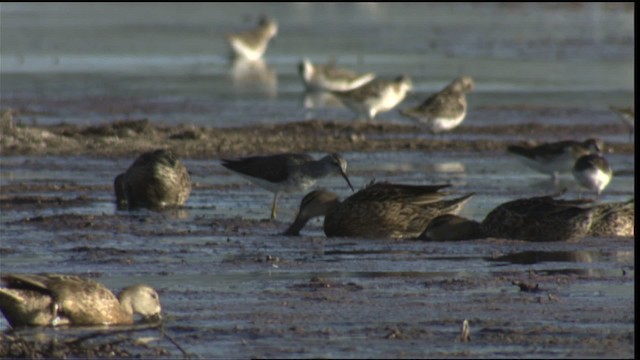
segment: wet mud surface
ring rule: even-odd
[[[0,273],[68,273],[93,278],[115,291],[137,282],[157,288],[163,310],[163,327],[109,328],[12,329],[0,315],[0,357],[99,358],[505,358],[633,358],[635,354],[635,237],[587,237],[573,243],[484,239],[450,242],[325,237],[320,220],[311,220],[296,238],[281,235],[294,219],[304,193],[280,196],[276,221],[268,220],[273,195],[221,167],[220,158],[288,152],[340,152],[347,161],[349,178],[357,190],[374,180],[411,184],[451,184],[452,196],[476,193],[459,215],[479,221],[498,204],[517,198],[550,194],[567,187],[567,199],[583,195],[570,174],[560,176],[558,184],[519,163],[504,152],[509,144],[601,137],[615,175],[599,201],[624,201],[635,196],[635,139],[609,106],[627,107],[634,103],[634,4],[458,3],[427,4],[357,3],[312,4],[246,3],[229,4],[53,4],[3,3],[0,142]],[[468,96],[469,112],[463,124],[449,133],[434,136],[392,110],[379,115],[374,122],[354,121],[350,111],[329,98],[305,94],[296,66],[302,56],[389,78],[405,72],[416,86],[399,108],[417,105],[460,74],[471,75],[478,86]],[[194,186],[185,208],[161,212],[116,210],[113,182],[141,153],[159,148],[171,149],[188,169]],[[224,34],[253,24],[257,13],[275,16],[282,26],[259,67],[245,69],[228,61]],[[317,182],[343,198],[352,194],[343,179],[328,177]],[[468,340],[460,336],[464,320],[471,326]]]
[[[0,148],[4,155],[68,155],[83,154],[109,157],[126,156],[134,157],[143,152],[160,147],[170,149],[182,157],[204,158],[288,152],[333,151],[339,152],[358,151],[394,151],[403,150],[426,151],[504,151],[508,145],[514,142],[512,136],[533,137],[543,135],[552,135],[558,138],[584,137],[594,133],[602,135],[625,133],[625,125],[615,123],[587,126],[583,124],[569,125],[542,124],[533,122],[514,125],[465,126],[455,130],[454,135],[478,135],[507,136],[506,141],[485,139],[458,141],[428,134],[417,125],[410,125],[379,122],[312,120],[275,125],[258,125],[233,128],[216,128],[188,125],[169,126],[155,125],[148,119],[132,120],[118,120],[101,125],[88,126],[72,125],[36,126],[16,125],[10,112],[3,115],[3,135],[0,139]],[[609,150],[621,153],[634,153],[634,144],[617,143],[609,145]]]
[[[205,196],[181,209],[162,212],[116,211],[109,177],[95,181],[94,173],[117,172],[110,167],[75,169],[93,180],[42,178],[38,181],[13,181],[1,188],[0,205],[4,217],[0,251],[3,271],[28,272],[48,271],[85,274],[118,289],[134,281],[153,284],[159,291],[165,314],[165,331],[174,342],[162,337],[158,329],[135,332],[125,338],[106,335],[77,346],[51,348],[51,330],[20,330],[2,336],[6,356],[28,355],[184,357],[178,346],[193,356],[222,358],[367,357],[630,357],[634,352],[634,238],[586,238],[577,243],[533,243],[495,239],[440,243],[412,241],[325,238],[319,221],[311,222],[300,237],[282,237],[300,198],[294,195],[283,207],[292,207],[275,221],[266,220],[270,195],[221,170],[214,176],[229,179],[222,182],[205,181],[211,165],[196,165],[189,168],[195,176],[192,197]],[[20,168],[54,171],[62,165],[39,160],[37,156],[54,154],[62,163],[80,153],[127,165],[137,153],[162,143],[188,159],[244,154],[248,143],[265,152],[304,151],[389,154],[397,150],[419,153],[444,154],[453,152],[462,158],[484,154],[500,158],[509,141],[439,140],[435,137],[405,138],[393,136],[415,133],[415,126],[311,120],[284,125],[224,129],[180,126],[157,126],[147,121],[119,121],[97,126],[14,126],[2,135],[2,155],[25,156]],[[625,132],[615,124],[596,127],[523,124],[519,129],[538,139],[557,135],[557,131],[590,133]],[[239,192],[260,210],[245,215],[226,211],[216,200],[233,203]],[[64,329],[53,332],[62,344],[77,344],[76,339],[92,332]],[[461,127],[458,134],[492,132],[513,133],[513,127]],[[611,153],[632,156],[634,143],[612,143]],[[469,342],[461,341],[460,328],[466,318],[471,330]],[[506,197],[518,196],[517,186],[499,191]],[[359,141],[383,133],[380,140]],[[634,178],[633,168],[627,168],[627,177]],[[618,189],[619,196],[629,196],[627,191]],[[358,179],[358,167],[350,173]],[[363,182],[369,172],[361,170]]]

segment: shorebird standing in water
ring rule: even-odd
[[[301,192],[315,184],[319,178],[334,174],[339,174],[344,178],[351,189],[354,190],[347,176],[347,162],[340,154],[334,153],[315,161],[309,154],[280,154],[265,156],[257,156],[241,158],[236,160],[222,159],[222,165],[227,168],[246,178],[253,183],[265,189],[274,193],[274,197],[271,212],[271,219],[275,219],[277,210],[277,200],[280,193]]]
[[[252,61],[258,60],[262,57],[268,46],[270,40],[277,35],[278,27],[276,21],[265,17],[261,17],[256,28],[242,32],[227,35],[227,40],[232,50],[235,57],[241,58]]]
[[[567,173],[571,171],[577,159],[584,155],[595,153],[602,153],[604,146],[602,141],[598,139],[589,139],[581,142],[571,140],[549,143],[544,143],[533,147],[514,145],[508,146],[507,152],[515,155],[527,166],[539,172],[551,175],[554,180],[557,181],[559,173]]]
[[[416,120],[427,127],[428,131],[432,133],[439,133],[449,131],[460,125],[464,119],[467,113],[467,108],[466,93],[470,92],[474,87],[474,83],[471,77],[465,76],[456,79],[441,91],[429,97],[421,104],[416,107],[400,110],[401,114]]]
[[[574,177],[579,184],[583,187],[596,192],[596,196],[599,197],[601,193],[611,180],[612,176],[612,170],[607,160],[603,157],[597,154],[589,154],[581,157],[576,161],[572,171]]]
[[[632,140],[635,128],[635,112],[633,107],[628,107],[626,108],[611,106],[609,108],[618,115],[620,119],[627,127],[629,131],[629,143]]]
[[[82,326],[103,325],[126,325],[134,323],[134,312],[146,318],[152,318],[157,320],[161,319],[161,308],[157,292],[149,286],[140,284],[125,288],[117,297],[108,289],[101,284],[93,280],[76,276],[48,274],[41,275],[25,274],[2,274],[1,279],[8,286],[0,288],[0,309],[12,327],[29,326],[47,326],[70,325]]]
[[[391,81],[380,79],[375,79],[357,88],[347,91],[336,91],[332,92],[349,108],[356,113],[357,118],[365,117],[368,120],[373,120],[378,113],[388,111],[392,109],[399,104],[413,87],[411,79],[407,76],[400,76]]]
[[[446,194],[438,191],[451,185],[407,185],[384,183],[374,183],[359,191],[341,202],[336,194],[325,190],[316,190],[306,195],[301,202],[300,208],[296,219],[286,231],[284,235],[299,235],[300,231],[310,219],[320,216],[324,216],[324,231],[327,236],[347,236],[373,238],[414,238],[420,235],[434,217],[447,213],[457,214],[474,193],[450,200],[442,200]]]
[[[320,65],[313,65],[310,60],[305,58],[299,63],[299,73],[306,88],[311,91],[348,91],[359,87],[369,82],[375,78],[375,73],[370,73],[358,74],[349,70],[336,67],[334,64]]]

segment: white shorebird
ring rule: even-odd
[[[598,139],[589,139],[582,142],[574,141],[570,140],[550,143],[544,143],[533,147],[514,145],[508,146],[507,151],[512,154],[516,155],[525,165],[539,172],[551,175],[553,179],[557,181],[559,173],[567,173],[571,171],[577,159],[584,155],[595,153],[602,153],[604,146],[602,141]]]
[[[309,59],[304,58],[299,65],[299,73],[306,88],[311,91],[348,91],[359,87],[369,82],[375,78],[375,73],[370,73],[358,74],[352,71],[338,67],[333,64],[319,65],[312,64]]]
[[[432,133],[439,133],[449,131],[460,125],[463,121],[467,113],[467,108],[466,93],[470,92],[474,87],[474,83],[471,77],[463,76],[456,79],[441,91],[431,96],[418,106],[411,108],[400,110],[400,114],[416,120],[427,127],[428,131]]]
[[[572,171],[574,177],[579,184],[583,187],[596,192],[596,196],[599,197],[602,192],[609,183],[612,177],[612,170],[607,160],[603,157],[597,154],[589,154],[581,157],[576,161]]]
[[[412,88],[412,80],[407,76],[399,76],[392,81],[380,79],[375,79],[360,87],[347,91],[338,91],[332,92],[349,108],[356,113],[357,118],[365,117],[369,120],[373,120],[378,113],[391,110],[401,102]]]
[[[261,58],[265,52],[272,37],[277,36],[278,26],[276,21],[265,17],[260,18],[257,28],[241,32],[227,35],[227,39],[232,49],[234,56],[237,57],[253,61]]]

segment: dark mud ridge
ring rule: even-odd
[[[93,126],[63,124],[47,126],[15,124],[9,110],[3,114],[0,126],[0,153],[5,156],[12,155],[88,155],[110,157],[134,157],[143,152],[158,148],[172,149],[179,157],[196,158],[206,158],[287,152],[357,152],[410,150],[419,151],[501,152],[513,141],[448,139],[426,133],[417,125],[342,121],[312,120],[273,125],[260,125],[226,128],[202,127],[190,125],[164,126],[155,124],[148,119],[132,120],[120,120]],[[534,135],[550,134],[555,137],[580,138],[595,134],[608,134],[623,133],[627,130],[620,124],[611,124],[587,126],[583,124],[569,125],[549,125],[533,123],[515,125],[464,126],[454,130],[453,134]],[[634,153],[635,144],[610,144],[610,150],[617,153]]]

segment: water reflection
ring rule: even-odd
[[[490,262],[508,262],[512,264],[527,265],[536,264],[546,262],[572,262],[589,263],[593,262],[593,252],[587,251],[526,251],[522,252],[514,253],[497,257],[487,258],[486,260]]]
[[[303,99],[303,107],[306,109],[338,108],[342,108],[344,107],[341,101],[335,96],[332,93],[324,91],[305,91]]]
[[[455,161],[456,162],[442,162],[428,165],[427,168],[428,172],[433,173],[443,173],[452,174],[450,173],[464,174],[466,169],[463,163]]]
[[[235,93],[261,93],[270,98],[275,98],[277,95],[277,75],[274,69],[269,66],[261,59],[252,61],[240,58],[236,58],[230,63],[229,74]]]

